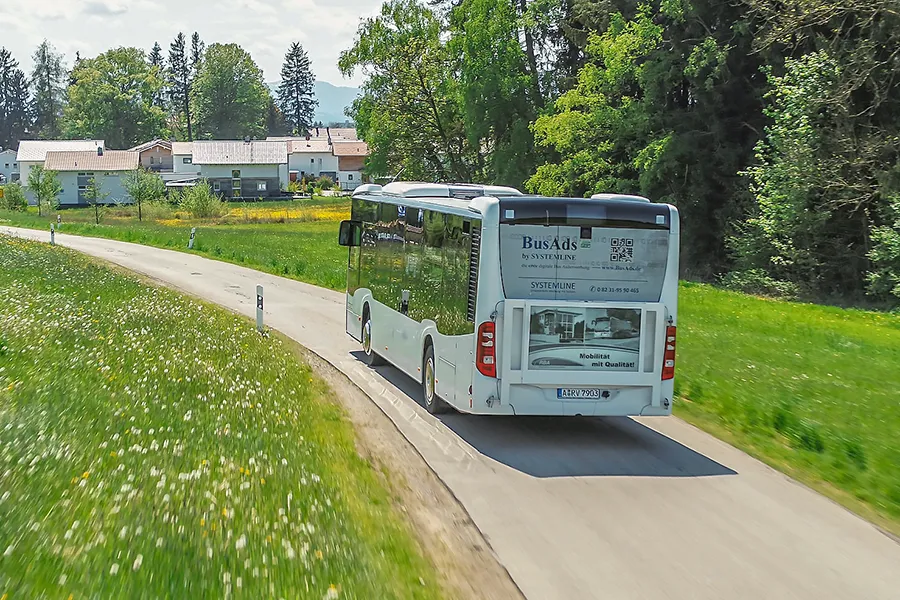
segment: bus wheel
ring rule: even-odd
[[[426,409],[432,414],[439,414],[447,412],[449,406],[436,394],[436,377],[434,353],[433,346],[429,344],[426,349],[423,362],[423,377],[422,382]]]
[[[385,364],[385,360],[372,349],[372,322],[368,315],[368,311],[366,311],[362,332],[362,343],[365,356],[365,361],[370,367],[379,366]]]

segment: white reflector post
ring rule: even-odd
[[[191,229],[189,240],[188,249],[193,249],[196,229],[197,228],[193,227]]]
[[[51,245],[55,245],[55,231],[54,226],[51,222],[50,229],[50,243]]]
[[[257,285],[256,290],[257,295],[256,316],[256,322],[257,330],[262,334],[264,326],[263,321],[263,285]]]

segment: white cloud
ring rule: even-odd
[[[119,15],[127,12],[128,8],[124,4],[120,4],[116,2],[106,1],[87,1],[82,9],[83,14],[99,17],[106,17]]]
[[[110,48],[125,46],[136,46],[148,50],[158,41],[166,53],[173,38],[181,31],[188,37],[197,30],[206,44],[235,42],[249,51],[264,72],[267,81],[278,80],[283,57],[292,42],[299,41],[308,52],[317,78],[339,85],[359,85],[361,76],[344,81],[337,67],[338,55],[352,44],[360,21],[379,12],[382,0],[162,0],[138,3],[125,0],[27,0],[24,4],[0,5],[0,26],[4,31],[0,44],[7,47],[26,70],[31,68],[31,57],[37,45],[45,38],[66,55],[66,64],[71,65],[77,50],[84,57],[94,56]]]

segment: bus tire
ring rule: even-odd
[[[364,316],[362,330],[362,342],[366,365],[372,367],[380,366],[385,364],[384,359],[376,352],[372,346],[372,321],[369,315],[368,305],[364,311]]]
[[[450,407],[437,395],[436,386],[436,373],[434,352],[433,345],[428,344],[424,352],[422,384],[426,410],[432,414],[439,414],[446,413]]]

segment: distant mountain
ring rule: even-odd
[[[361,92],[359,88],[344,86],[336,86],[324,81],[316,81],[315,95],[319,103],[315,115],[315,119],[326,124],[333,122],[343,122],[351,120],[343,113],[352,103]],[[276,95],[279,82],[272,82],[267,84],[274,96]]]

